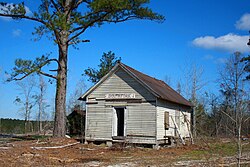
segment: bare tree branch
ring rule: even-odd
[[[76,42],[72,41],[67,43],[70,45],[75,44],[77,44],[77,42]],[[86,42],[90,42],[90,40],[81,40],[79,41],[85,43]]]
[[[96,22],[101,20],[101,19],[105,17],[110,13],[108,13],[104,14],[101,18],[100,16],[98,19],[93,20],[86,25],[87,26],[80,27],[76,30],[81,30],[81,31],[77,33],[70,38],[68,40],[69,43],[71,41],[86,31],[87,29],[88,28]]]
[[[78,0],[78,1],[75,6],[76,9],[80,4],[82,4],[84,1],[86,4],[90,4],[91,3],[90,0]]]
[[[39,22],[47,26],[47,23],[43,20],[37,18],[31,17],[24,15],[17,15],[13,14],[15,15],[11,14],[4,14],[0,13],[0,16],[6,17],[19,18],[30,20],[34,21]]]
[[[53,75],[40,71],[37,72],[40,74],[54,79],[57,79],[57,77]]]
[[[103,20],[101,21],[105,21],[109,23],[117,23],[126,21],[134,19],[140,19],[140,17],[137,17],[136,15],[132,15],[127,17],[123,19],[118,20],[120,19],[114,20]]]
[[[244,122],[248,121],[250,118],[250,117],[249,117],[245,119]]]
[[[14,81],[19,81],[29,76],[31,73],[27,74],[20,78],[13,78]]]
[[[57,11],[57,12],[61,12],[60,8],[58,7],[54,0],[50,0],[53,5]]]
[[[35,72],[36,72],[42,75],[55,79],[57,79],[57,77],[47,73],[40,71],[31,71],[27,73],[23,76],[19,78],[13,78],[14,81],[18,81],[22,80],[30,75]]]
[[[221,112],[227,116],[229,117],[227,118],[229,118],[234,122],[236,123],[236,120],[231,117],[233,116],[231,116],[222,110],[220,110]]]

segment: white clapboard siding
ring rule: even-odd
[[[175,134],[174,128],[174,124],[170,118],[169,121],[169,129],[167,130],[165,130],[164,121],[164,116],[165,112],[169,112],[169,117],[175,117],[175,111],[176,110],[172,109],[167,108],[167,107],[163,101],[159,100],[157,102],[158,106],[157,107],[157,140],[165,139],[164,138],[164,136],[174,136]]]
[[[189,130],[191,130],[190,124],[191,122],[191,113],[189,112],[183,112],[179,115],[181,115],[180,118],[181,125],[180,132],[183,136],[184,137],[190,137],[188,129]],[[184,116],[185,114],[188,122],[189,123],[185,122]],[[189,125],[189,129],[188,127]]]
[[[186,123],[184,125],[184,117],[181,111],[185,114],[186,114],[188,119],[191,120],[190,108],[188,109],[186,108],[173,103],[168,102],[161,100],[157,100],[157,140],[160,140],[164,139],[164,136],[175,136],[175,127],[173,122],[170,118],[169,121],[170,125],[168,130],[165,130],[164,123],[164,114],[165,112],[169,112],[169,116],[174,118],[180,122],[176,123],[178,124],[180,133],[182,137],[189,137],[189,134],[188,129]]]

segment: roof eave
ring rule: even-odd
[[[82,97],[78,98],[78,100],[85,101],[86,101],[86,97]]]
[[[159,99],[173,103],[184,106],[188,107],[192,107],[191,108],[195,106],[193,104],[189,102],[191,104],[186,104],[180,103],[173,101],[171,101],[171,100],[160,97],[158,97]]]

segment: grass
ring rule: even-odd
[[[243,148],[242,151],[245,152],[250,152],[250,140],[249,138],[247,142],[246,140],[243,144]]]
[[[178,158],[178,160],[201,160],[201,159],[205,160],[209,160],[211,157],[216,158],[224,157],[229,156],[233,156],[237,154],[237,144],[235,141],[223,142],[216,141],[214,142],[209,142],[207,146],[203,147],[200,148],[202,149],[197,149],[191,150]],[[250,150],[250,141],[245,141],[247,142],[243,142],[242,152],[244,155],[244,152],[249,152]],[[199,146],[202,146],[202,144],[199,144]]]
[[[210,144],[210,151],[212,154],[216,154],[226,156],[230,156],[234,155],[237,151],[237,147],[236,143],[230,142],[228,143],[220,143]]]

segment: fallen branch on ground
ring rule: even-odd
[[[13,148],[11,147],[0,147],[0,149],[4,149],[5,150]]]
[[[46,147],[30,147],[33,149],[39,149],[37,150],[42,149],[52,149],[63,148],[75,145],[80,143],[81,142],[77,142],[73,143],[65,145],[60,146],[56,146],[48,147],[50,146]]]

